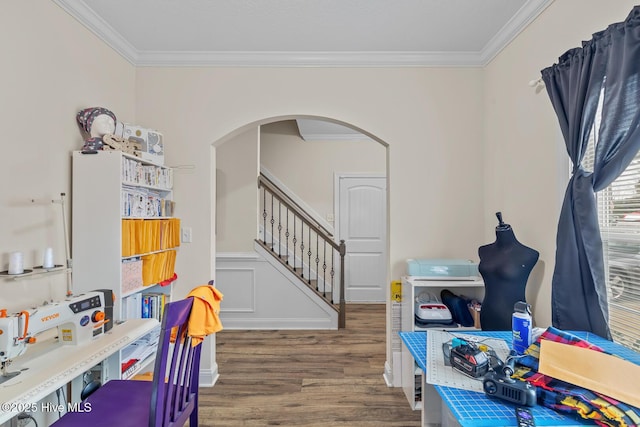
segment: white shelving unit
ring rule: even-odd
[[[123,281],[123,267],[127,261],[136,260],[140,271],[144,268],[142,264],[148,256],[176,250],[180,242],[174,240],[173,245],[162,249],[146,250],[142,254],[132,248],[149,239],[148,234],[127,236],[125,224],[130,224],[131,218],[148,225],[151,220],[170,220],[161,214],[172,213],[172,169],[117,151],[99,151],[94,154],[72,153],[73,174],[72,193],[72,235],[73,291],[79,293],[97,289],[112,289],[114,296],[113,316],[116,323],[134,317],[143,317],[142,312],[132,311],[133,298],[151,293],[162,295],[165,302],[170,301],[172,284],[165,286],[153,284],[144,287],[141,280],[132,285]],[[151,365],[157,342],[157,333],[155,331],[118,352],[118,357],[109,358],[107,369],[107,377],[127,379]],[[140,192],[145,203],[133,209],[127,202],[127,193]],[[142,171],[140,181],[131,177],[131,167]],[[164,204],[163,211],[150,209],[159,198]],[[139,355],[140,360],[128,366],[126,362],[130,360],[132,353]],[[150,201],[143,198],[146,191],[153,197]],[[160,239],[154,234],[151,239]],[[159,181],[150,184],[149,180]],[[154,174],[162,178],[153,178]]]
[[[415,303],[416,297],[425,291],[432,292],[440,301],[440,292],[445,288],[458,295],[462,295],[482,301],[484,294],[484,281],[479,277],[474,280],[434,280],[410,276],[404,276],[402,283],[401,331],[425,331],[434,328],[422,328],[415,325]],[[407,348],[402,346],[402,388],[412,409],[421,410],[423,406],[421,389],[423,372],[417,365]],[[470,328],[459,327],[450,329],[461,331],[475,328]]]

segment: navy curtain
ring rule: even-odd
[[[570,50],[560,57],[557,64],[542,70],[542,78],[558,118],[568,153],[573,164],[573,173],[566,191],[558,225],[555,269],[552,280],[552,326],[566,330],[586,330],[610,339],[602,246],[596,208],[595,192],[604,189],[624,171],[640,148],[640,6],[636,6],[624,22],[612,24],[605,30],[595,34],[579,48]],[[602,116],[596,139],[595,160],[592,172],[585,171],[581,165],[600,101]]]

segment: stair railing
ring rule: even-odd
[[[337,244],[333,239],[333,235],[264,175],[259,175],[258,181],[261,215],[261,230],[257,241],[285,266],[302,280],[318,295],[338,311],[338,328],[345,328],[346,322],[344,287],[344,260],[346,253],[346,246],[343,239]]]

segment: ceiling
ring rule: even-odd
[[[301,138],[305,141],[325,141],[336,140],[341,141],[348,140],[352,141],[363,140],[371,140],[370,138],[356,130],[346,126],[322,120],[310,119],[303,119],[299,118],[295,120]]]
[[[195,0],[53,0],[130,62],[137,66],[433,66],[484,66],[554,0]]]

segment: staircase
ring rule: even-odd
[[[258,179],[261,218],[258,237],[255,241],[260,245],[318,296],[338,313],[338,328],[344,328],[346,324],[344,289],[344,260],[346,249],[344,239],[336,244],[331,233],[323,227],[265,176],[261,174]]]

